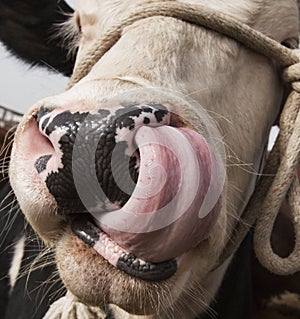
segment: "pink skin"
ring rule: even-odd
[[[52,169],[57,171],[57,157],[55,156],[56,152],[52,144],[48,138],[42,135],[34,119],[31,119],[25,126],[22,132],[22,136],[21,145],[18,145],[18,147],[22,152],[22,156],[23,164],[25,168],[28,173],[33,174],[37,181],[42,180],[43,182],[45,178],[42,174],[38,174],[34,166],[37,159],[45,155],[53,155],[50,161],[49,169],[47,168],[47,175]]]

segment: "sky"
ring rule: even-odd
[[[48,71],[44,68],[36,67],[31,67],[23,62],[14,57],[9,52],[8,53],[0,41],[0,105],[14,110],[23,113],[27,111],[29,107],[44,97],[62,92],[67,85],[68,79],[60,74],[56,74],[52,71]],[[75,0],[65,0],[73,9],[75,6]]]
[[[32,105],[42,98],[44,97],[62,92],[65,88],[69,79],[56,73],[45,70],[47,69],[36,67],[32,67],[14,57],[8,52],[6,50],[0,42],[0,105],[23,113]]]

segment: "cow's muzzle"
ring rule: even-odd
[[[55,199],[59,212],[69,218],[71,229],[75,235],[91,246],[113,265],[129,274],[143,279],[156,281],[166,279],[175,273],[179,262],[184,254],[208,237],[218,217],[221,207],[222,180],[219,167],[214,153],[202,135],[184,126],[181,121],[174,121],[175,116],[164,105],[150,103],[121,106],[89,112],[78,112],[51,110],[41,108],[36,118],[37,127],[44,140],[43,146],[34,163],[36,171],[44,181],[49,192]]]

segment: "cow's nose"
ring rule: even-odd
[[[158,105],[132,105],[110,109],[102,109],[92,112],[77,112],[53,110],[41,108],[37,117],[37,124],[40,131],[51,143],[54,150],[52,154],[44,154],[36,160],[35,167],[38,173],[43,175],[48,189],[55,199],[59,208],[66,211],[82,211],[95,208],[99,211],[117,208],[124,205],[128,200],[133,191],[138,178],[139,160],[139,152],[133,144],[133,136],[136,129],[142,125],[161,125],[166,124],[164,119],[168,112],[165,107]],[[85,200],[83,205],[78,189],[85,190]],[[97,181],[98,187],[94,186]]]

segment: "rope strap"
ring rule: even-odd
[[[98,307],[93,307],[85,305],[79,302],[75,296],[74,296],[68,291],[66,295],[62,297],[53,303],[43,318],[44,319],[106,319],[107,317],[105,312]]]
[[[118,319],[154,319],[155,316],[151,315],[141,316],[143,315],[133,315],[128,313],[114,304],[110,304],[105,307],[105,311],[98,307],[88,306],[82,303],[73,295],[68,291],[66,295],[62,297],[53,303],[43,318],[44,319],[107,319],[111,318]]]
[[[251,227],[256,223],[254,235],[254,248],[259,261],[268,269],[274,273],[282,275],[292,274],[300,270],[300,190],[298,173],[300,152],[300,51],[289,49],[259,32],[223,14],[219,13],[200,5],[192,5],[175,2],[159,2],[143,5],[105,33],[102,38],[98,40],[88,53],[86,58],[77,65],[71,78],[68,88],[72,87],[86,75],[97,62],[121,37],[124,29],[135,22],[149,17],[160,16],[172,17],[190,23],[207,28],[236,40],[248,48],[276,61],[280,66],[284,67],[283,78],[286,82],[291,84],[292,91],[287,100],[280,118],[280,131],[274,146],[268,158],[261,178],[240,220],[236,226],[219,260],[219,266],[237,249]],[[292,220],[295,231],[295,244],[294,251],[286,258],[282,258],[275,254],[271,246],[271,233],[283,199],[286,197],[292,214]],[[80,303],[68,292],[67,295],[58,300],[51,306],[44,319],[60,319],[81,318],[94,319],[107,318],[106,314],[99,308],[88,307]],[[109,311],[117,318],[127,318],[122,310],[113,305]],[[128,314],[128,318],[136,317]]]
[[[120,39],[125,28],[140,20],[156,16],[161,16],[170,17],[210,29],[214,31],[236,40],[251,49],[269,58],[274,59],[282,66],[289,66],[298,62],[298,56],[291,50],[281,45],[277,42],[257,31],[229,16],[218,12],[201,5],[180,3],[178,2],[156,2],[158,3],[144,4],[140,6],[126,17],[117,23],[104,33],[102,37],[96,41],[90,50],[86,53],[86,58],[79,63],[76,67],[69,83],[69,88],[76,84],[78,81],[88,74],[91,69],[104,54]]]
[[[220,259],[219,265],[235,251],[251,227],[256,222],[254,237],[254,248],[259,261],[268,269],[274,273],[282,275],[291,274],[300,270],[300,229],[299,180],[297,173],[299,163],[300,143],[300,121],[299,116],[300,94],[300,54],[298,50],[292,50],[285,47],[268,37],[231,17],[216,12],[201,5],[194,5],[176,2],[159,2],[141,5],[124,19],[104,33],[103,37],[97,40],[85,59],[77,65],[69,83],[69,89],[86,75],[97,62],[120,38],[125,28],[142,19],[157,16],[171,17],[215,31],[235,40],[247,47],[266,57],[274,60],[285,69],[283,73],[283,79],[291,85],[292,91],[286,102],[280,118],[280,131],[274,147],[269,156],[261,178],[249,203],[235,229]],[[275,220],[278,214],[282,201],[286,197],[292,213],[292,220],[295,231],[295,244],[294,251],[286,258],[281,258],[273,252],[271,245],[271,236]]]
[[[290,66],[286,67],[283,73],[283,78],[286,83],[290,83],[292,90],[286,102],[280,117],[280,131],[274,146],[268,158],[260,180],[244,212],[241,220],[238,224],[232,237],[221,257],[220,264],[233,253],[236,245],[240,243],[246,235],[249,230],[250,226],[256,224],[254,234],[254,249],[257,257],[261,264],[273,273],[280,275],[288,275],[300,271],[300,190],[298,173],[300,156],[300,115],[299,111],[300,105],[300,63],[296,62]],[[291,216],[295,234],[295,244],[293,252],[286,258],[279,257],[273,250],[271,246],[271,236],[275,221],[282,203],[286,197],[291,212]],[[300,61],[300,50],[290,50],[293,54],[298,56],[298,61]],[[278,44],[280,50],[282,46]]]

